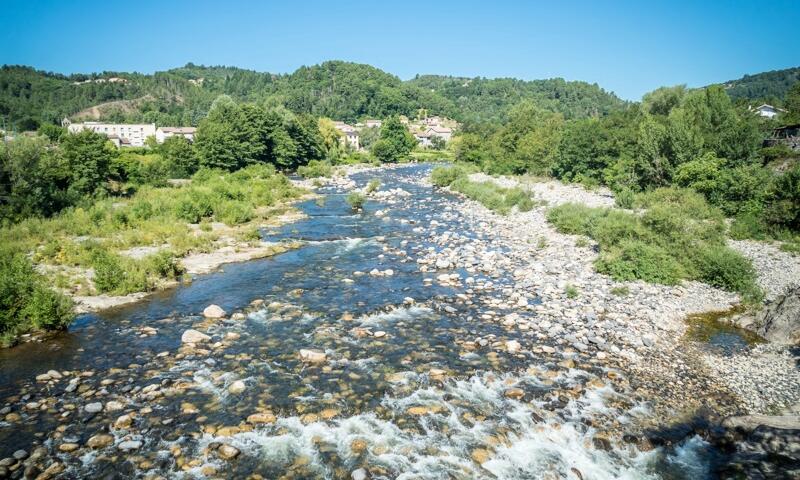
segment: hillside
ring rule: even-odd
[[[722,84],[731,98],[735,100],[741,99],[752,100],[763,100],[781,104],[786,94],[793,84],[800,81],[800,67],[771,71],[750,75],[745,75],[739,79],[727,81]]]
[[[409,83],[435,93],[453,103],[463,116],[477,120],[490,121],[503,118],[510,107],[524,100],[533,100],[539,107],[562,113],[567,118],[580,118],[607,114],[624,106],[625,102],[612,93],[607,92],[595,84],[577,81],[567,81],[561,78],[527,81],[510,78],[491,79],[454,77],[433,75],[424,75],[413,79]]]
[[[529,82],[511,79],[462,79],[440,76],[425,76],[406,81],[372,66],[339,61],[330,61],[318,65],[303,67],[288,75],[265,73],[225,66],[198,66],[190,63],[182,67],[149,75],[135,73],[105,72],[98,74],[65,76],[22,66],[3,66],[0,70],[0,114],[5,115],[10,126],[19,130],[35,129],[41,123],[56,122],[84,111],[111,121],[143,121],[166,125],[194,125],[205,115],[214,99],[224,94],[240,101],[252,101],[283,105],[290,110],[351,121],[366,117],[385,117],[392,114],[415,116],[422,107],[429,113],[449,116],[461,120],[493,120],[502,118],[511,106],[523,99],[533,99],[543,108],[564,113],[569,119],[607,113],[624,105],[623,101],[597,86],[582,82],[567,82],[561,79],[541,80]]]

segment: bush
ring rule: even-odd
[[[508,213],[515,207],[520,211],[528,211],[532,209],[534,205],[528,193],[518,188],[507,189],[499,186],[492,182],[471,182],[466,175],[459,177],[449,185],[453,190],[463,194],[469,198],[478,202],[491,210],[504,215]]]
[[[665,250],[658,246],[645,243],[641,241],[625,241],[620,246],[602,254],[595,263],[596,271],[606,274],[619,281],[627,281],[639,279],[652,283],[671,285],[677,284],[686,275],[680,263]]]
[[[333,168],[330,162],[318,160],[311,160],[307,165],[299,167],[298,166],[297,173],[304,178],[309,178],[330,177],[333,172]]]
[[[356,192],[351,192],[346,198],[347,203],[350,205],[353,210],[362,210],[366,199],[362,193]]]
[[[466,176],[465,170],[458,166],[450,166],[448,167],[437,167],[432,170],[430,177],[432,184],[438,187],[446,187],[451,185],[456,180],[461,177]]]
[[[623,188],[615,194],[615,203],[619,208],[630,209],[634,208],[635,197],[635,193],[629,188]]]
[[[381,183],[379,179],[375,178],[374,178],[369,181],[369,182],[366,187],[365,193],[370,194],[376,192],[380,187]]]
[[[758,287],[756,282],[757,278],[756,273],[750,261],[737,252],[725,246],[716,245],[706,247],[698,251],[694,259],[694,265],[697,270],[697,278],[710,285],[727,290],[741,293],[746,301],[757,302],[763,298],[763,293]]]
[[[146,271],[138,266],[134,260],[111,252],[102,247],[96,247],[91,260],[95,274],[93,280],[97,292],[124,295],[130,293],[150,290]]]
[[[548,211],[548,220],[562,233],[590,236],[599,244],[602,253],[595,263],[596,270],[622,281],[638,279],[650,282],[672,285],[683,279],[698,279],[716,287],[738,292],[748,301],[754,301],[761,297],[755,282],[755,274],[748,260],[725,246],[725,225],[720,211],[707,205],[704,199],[695,192],[677,189],[662,189],[636,196],[636,202],[649,207],[641,216],[612,209],[592,208],[576,204],[564,204]]]
[[[34,270],[32,263],[23,254],[3,248],[0,252],[0,344],[10,344],[16,335],[39,330],[55,330],[67,328],[73,317],[71,300],[59,293],[48,288],[45,278]]]

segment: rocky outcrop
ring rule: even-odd
[[[730,417],[723,422],[724,433],[712,442],[724,453],[724,459],[720,462],[717,474],[722,478],[777,479],[793,479],[800,478],[800,417],[793,415],[770,416],[762,415],[748,415],[750,416]]]
[[[800,287],[794,287],[766,306],[756,317],[757,333],[766,339],[776,343],[789,344],[800,344]]]

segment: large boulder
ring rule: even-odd
[[[800,344],[800,285],[790,290],[770,303],[756,317],[757,333],[769,341],[784,344]]]

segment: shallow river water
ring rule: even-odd
[[[506,347],[515,340],[526,346],[531,338],[481,317],[486,308],[480,299],[512,285],[510,278],[489,278],[459,270],[421,271],[416,259],[429,249],[441,248],[431,234],[446,232],[463,244],[480,230],[451,206],[459,200],[421,184],[431,166],[415,165],[353,175],[359,187],[377,176],[384,190],[401,188],[409,194],[369,200],[361,214],[352,212],[340,188],[320,188],[321,198],[299,204],[309,218],[263,233],[268,241],[303,240],[301,247],[271,258],[226,266],[220,272],[197,277],[192,283],[152,295],[140,303],[80,317],[68,332],[50,340],[0,351],[0,460],[21,449],[63,463],[62,478],[299,478],[461,478],[692,479],[710,478],[711,451],[700,438],[689,438],[671,447],[651,448],[630,434],[649,414],[648,404],[631,393],[623,374],[600,362],[558,363]],[[181,334],[190,327],[211,335],[211,340],[194,348],[181,344]],[[229,315],[225,320],[208,321],[200,314],[208,304],[219,304]],[[327,359],[320,364],[302,362],[300,349],[324,350]],[[64,377],[38,382],[36,376],[53,369]],[[439,282],[442,273],[459,275],[459,281]],[[245,313],[244,319],[230,319],[234,312]],[[100,402],[100,412],[88,406]]]

